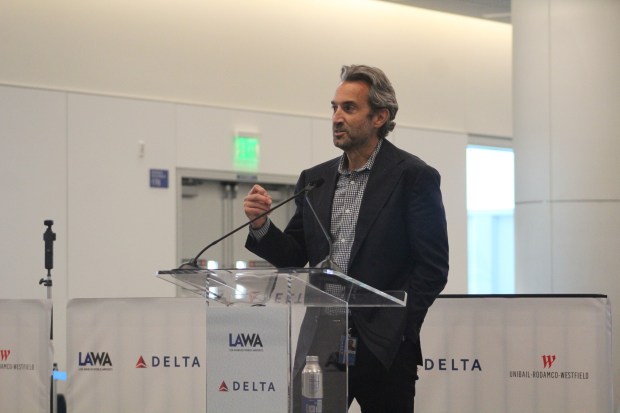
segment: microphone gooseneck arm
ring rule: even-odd
[[[329,248],[329,252],[326,258],[317,265],[318,268],[335,270],[341,273],[345,274],[344,270],[337,264],[333,260],[333,241],[331,237],[326,230],[314,209],[307,195],[305,198],[306,202],[310,209],[312,214],[319,225],[324,235],[328,242]]]
[[[322,185],[324,181],[322,177],[309,183],[301,190],[272,208],[262,213],[214,241],[209,244],[205,247],[189,262],[182,265],[181,268],[189,266],[195,268],[199,268],[198,264],[198,260],[203,253],[213,246],[242,229],[250,225],[254,222],[291,201],[301,195],[306,194],[310,191]]]

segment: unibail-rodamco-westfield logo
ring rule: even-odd
[[[524,370],[509,370],[509,378],[516,379],[546,379],[555,380],[553,379],[564,380],[568,379],[577,380],[589,380],[589,371],[579,371],[563,369],[561,365],[559,369],[556,363],[557,358],[555,354],[546,354],[540,356],[540,369]]]
[[[12,353],[10,349],[0,349],[0,370],[27,370],[31,371],[35,369],[35,364],[33,363],[14,362],[10,362],[9,357],[10,359]]]
[[[7,370],[12,369],[12,364],[8,363],[11,352],[11,350],[5,349],[0,349],[0,370]]]
[[[542,357],[541,355],[543,362],[543,369],[547,368],[551,368],[556,359],[556,356],[554,355],[543,355]]]

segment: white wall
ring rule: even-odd
[[[169,295],[172,289],[154,277],[155,270],[173,267],[176,249],[175,196],[174,187],[167,189],[149,187],[149,168],[170,170],[170,181],[175,179],[175,108],[173,104],[73,94],[68,94],[68,227],[68,297],[124,297]],[[144,157],[140,156],[138,140],[145,142]]]
[[[173,287],[153,277],[156,270],[176,266],[176,167],[232,170],[232,133],[239,130],[261,132],[261,172],[296,176],[301,169],[338,154],[330,142],[329,106],[342,64],[365,63],[382,67],[393,81],[401,106],[392,140],[426,160],[441,171],[451,242],[451,276],[446,293],[466,293],[465,147],[468,134],[511,136],[511,26],[411,8],[379,1],[277,0],[250,1],[98,2],[11,0],[0,3],[0,57],[0,182],[4,191],[0,212],[0,298],[44,298],[45,290],[36,283],[44,275],[42,234],[44,219],[54,219],[58,239],[55,245],[54,291],[57,359],[64,368],[64,306],[68,299],[81,297],[174,295]],[[149,168],[170,170],[170,189],[148,188]],[[139,140],[145,143],[144,157],[139,156]]]
[[[620,195],[618,154],[620,150],[620,77],[620,25],[620,3],[616,0],[516,0],[511,3],[514,29],[515,83],[514,117],[515,121],[515,186],[516,278],[517,292],[540,293],[600,293],[608,295],[612,303],[614,355],[614,386],[616,395],[620,387],[620,359],[618,355],[620,308],[614,304],[620,296],[620,285],[617,278],[620,259],[616,249],[620,241]],[[620,412],[620,404],[616,397],[615,409]]]
[[[375,0],[260,0],[230,1],[226,0],[126,1],[118,0],[81,2],[73,0],[4,0],[0,5],[0,25],[2,29],[0,83],[99,93],[322,117],[327,114],[341,64],[364,63],[382,67],[395,84],[402,109],[399,122],[406,125],[503,136],[511,136],[511,29],[509,25],[441,13]]]

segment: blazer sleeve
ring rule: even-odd
[[[277,268],[296,267],[304,267],[308,261],[308,257],[304,233],[303,212],[303,197],[299,197],[295,200],[296,206],[296,210],[293,216],[287,225],[285,231],[280,230],[272,221],[268,230],[259,243],[251,234],[247,237],[245,246],[248,250],[264,259]],[[295,193],[305,186],[305,181],[303,173],[295,187]]]
[[[407,304],[408,318],[405,334],[406,338],[415,342],[419,339],[419,332],[428,309],[446,285],[449,267],[449,253],[447,229],[447,225],[440,187],[440,176],[438,172],[427,164],[409,184],[411,189],[407,198],[407,228],[412,257],[412,272],[410,279]]]

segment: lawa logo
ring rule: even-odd
[[[81,352],[79,352],[78,357],[78,362],[79,366],[84,367],[98,367],[96,366],[105,367],[112,367],[111,359],[108,353],[106,352],[97,353],[93,352],[89,352],[84,354]]]
[[[543,364],[543,368],[551,368],[556,359],[556,356],[554,355],[542,355]]]
[[[0,361],[7,361],[10,355],[11,351],[12,350],[0,350]]]
[[[145,362],[143,357],[141,356],[140,356],[137,363],[135,367],[138,368],[147,368],[147,366]]]
[[[259,334],[254,333],[252,334],[247,334],[241,333],[236,335],[236,338],[231,332],[229,335],[229,347],[234,347],[232,348],[240,347],[244,348],[249,347],[255,348],[258,347],[262,348],[263,344]]]
[[[221,385],[220,383],[219,391],[222,392],[227,392],[230,390],[225,382],[226,381],[222,381]]]

